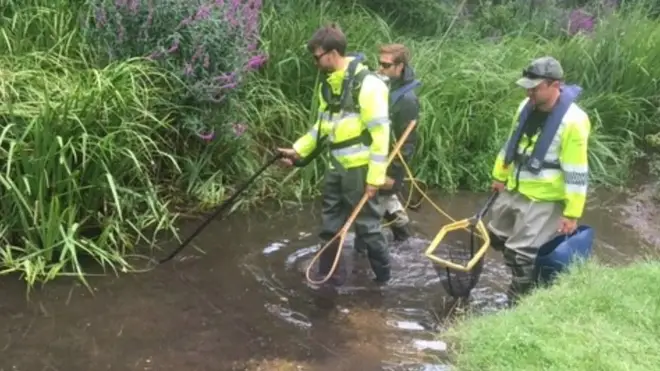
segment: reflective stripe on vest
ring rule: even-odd
[[[319,115],[322,125],[330,126],[327,131],[330,133],[328,137],[331,159],[338,159],[348,157],[356,157],[363,156],[365,161],[370,160],[377,162],[386,162],[388,156],[376,155],[370,155],[370,145],[372,140],[368,129],[365,129],[358,134],[342,140],[336,141],[339,137],[346,137],[345,128],[357,128],[361,127],[360,114],[352,112],[341,112],[337,114],[331,114],[324,112]],[[385,123],[389,122],[387,118],[380,118],[366,124],[368,128]],[[336,161],[331,161],[337,168],[340,164]]]
[[[519,146],[527,119],[533,109],[533,105],[528,101],[519,114],[518,126],[511,137],[505,150],[505,158],[504,163],[506,167],[514,161],[530,174],[543,177],[556,175],[560,168],[557,151],[558,147],[558,136],[556,135],[563,120],[564,116],[572,104],[580,94],[582,90],[578,85],[572,85],[563,87],[557,103],[552,110],[542,127],[541,132],[538,137],[531,155],[521,154]],[[521,173],[521,180],[525,174]]]

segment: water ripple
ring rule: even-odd
[[[351,272],[347,284],[335,289],[334,309],[346,319],[356,315],[367,317],[351,323],[357,332],[382,332],[382,370],[422,371],[447,370],[446,365],[426,363],[420,360],[420,354],[435,353],[442,355],[446,353],[447,345],[436,337],[430,329],[438,329],[437,322],[443,316],[436,314],[450,301],[445,295],[438,276],[431,263],[423,254],[429,243],[426,239],[416,237],[399,244],[390,243],[392,278],[388,285],[380,288],[371,282],[372,273],[367,258],[354,250],[355,233],[348,233],[343,250],[343,257]],[[297,328],[306,329],[314,327],[317,320],[311,313],[315,312],[312,286],[306,285],[304,273],[309,263],[320,247],[312,233],[300,232],[294,239],[283,239],[270,243],[258,253],[250,255],[243,265],[268,291],[277,294],[278,300],[265,304],[265,309],[273,316]],[[472,305],[480,311],[493,311],[506,305],[505,290],[494,283],[508,280],[507,268],[497,260],[487,258],[480,284],[473,292]],[[310,298],[294,310],[289,307],[289,297]],[[375,323],[380,323],[377,330],[372,329]]]

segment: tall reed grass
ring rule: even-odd
[[[491,167],[496,153],[511,128],[513,112],[525,93],[514,85],[522,69],[534,58],[547,54],[553,55],[561,60],[567,73],[568,82],[580,84],[586,90],[580,103],[590,115],[593,127],[590,148],[593,184],[618,185],[627,178],[630,165],[641,154],[637,149],[640,137],[660,130],[658,119],[660,65],[654,62],[660,55],[660,22],[647,18],[644,6],[606,14],[594,23],[592,32],[546,38],[541,34],[516,32],[495,37],[475,39],[476,30],[482,21],[492,22],[492,18],[461,19],[452,30],[432,38],[414,38],[396,35],[385,20],[358,6],[343,9],[326,4],[323,8],[307,2],[291,0],[288,7],[266,9],[263,34],[271,60],[260,79],[252,84],[255,90],[262,84],[270,89],[279,89],[283,94],[273,94],[265,109],[281,112],[296,112],[296,118],[307,114],[308,120],[292,122],[288,117],[273,114],[265,124],[277,128],[278,136],[283,135],[292,140],[305,131],[311,123],[310,105],[316,74],[310,57],[304,49],[305,41],[319,25],[331,20],[337,20],[347,33],[350,50],[367,52],[372,68],[376,65],[377,44],[397,41],[408,45],[412,51],[414,68],[423,85],[419,91],[422,109],[420,127],[421,141],[412,163],[420,179],[449,191],[459,188],[482,189],[489,183]],[[507,19],[501,13],[513,8],[493,6],[489,14],[499,14],[500,23]],[[532,30],[541,30],[541,25],[522,26]],[[512,12],[510,22],[520,22]],[[557,29],[547,33],[558,34]]]
[[[21,8],[4,21],[0,40],[0,208],[4,211],[0,223],[0,259],[1,273],[22,272],[28,284],[50,279],[60,274],[75,274],[84,279],[84,272],[80,263],[81,254],[91,256],[103,267],[115,269],[130,269],[126,256],[140,240],[153,240],[144,231],[172,228],[174,217],[154,180],[152,163],[168,161],[176,168],[176,161],[167,151],[170,146],[164,135],[175,131],[164,119],[174,108],[168,101],[169,93],[167,87],[171,79],[144,61],[127,60],[96,68],[90,60],[94,55],[82,42],[76,29],[78,13],[75,8],[34,6]]]

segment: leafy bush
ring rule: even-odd
[[[232,100],[245,74],[258,69],[265,63],[266,59],[258,50],[260,0],[196,0],[183,2],[176,0],[155,0],[147,2],[135,0],[90,0],[94,13],[94,19],[86,22],[86,29],[91,43],[96,43],[107,51],[107,59],[113,61],[136,57],[148,57],[181,78],[187,88],[181,100],[192,108],[178,122],[183,128],[208,140],[213,139],[215,132],[227,140],[233,139],[235,132],[241,133],[245,129],[232,108],[236,102]]]

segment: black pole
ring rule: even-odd
[[[214,211],[212,215],[205,219],[192,234],[181,243],[180,246],[173,251],[166,257],[160,260],[158,264],[162,264],[172,259],[179,253],[200,233],[210,224],[210,222],[218,216],[236,201],[241,194],[269,167],[276,161],[282,157],[281,153],[274,156],[266,163],[232,195],[229,199],[225,201]]]

